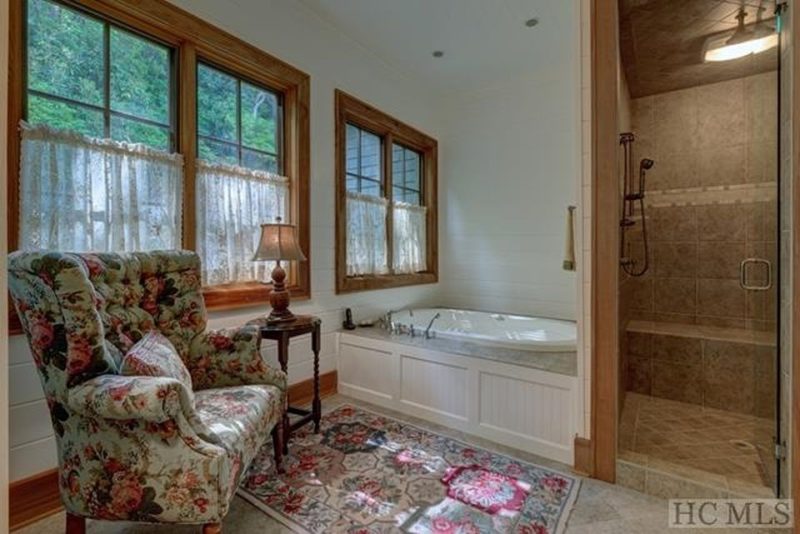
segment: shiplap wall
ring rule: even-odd
[[[175,4],[292,64],[311,75],[311,218],[312,300],[292,305],[294,313],[312,313],[322,316],[323,322],[321,373],[335,369],[337,352],[335,331],[339,330],[345,306],[354,308],[356,319],[394,308],[417,304],[427,305],[436,303],[437,285],[337,296],[334,291],[334,88],[341,88],[435,137],[440,135],[435,104],[430,94],[416,82],[402,76],[363,47],[350,39],[298,3],[293,1],[265,2],[261,5],[262,13],[240,9],[235,1],[221,2],[213,0],[179,0]],[[10,339],[9,377],[10,381],[10,480],[17,480],[56,466],[54,439],[41,388],[24,337],[16,336]],[[310,340],[302,338],[293,342],[288,379],[293,383],[309,378],[312,372]],[[245,309],[240,311],[210,314],[210,327],[223,327],[241,324],[264,311],[257,309]],[[265,346],[265,353],[274,362],[276,357],[274,347]]]
[[[495,86],[465,94],[450,95],[442,102],[445,145],[441,151],[444,183],[440,188],[440,219],[443,223],[443,239],[440,245],[442,292],[444,304],[483,310],[572,319],[577,317],[577,273],[563,271],[566,209],[577,203],[580,178],[580,32],[579,3],[575,0],[562,4],[571,13],[560,21],[547,21],[565,25],[557,42],[548,43],[560,56],[546,71],[527,73],[516,79],[498,81]]]

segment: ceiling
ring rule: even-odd
[[[732,61],[713,63],[703,63],[703,47],[708,36],[736,28],[736,15],[742,5],[747,13],[745,24],[755,23],[757,10],[762,9],[762,19],[772,19],[775,7],[775,0],[620,0],[620,43],[623,66],[632,98],[733,79],[777,69],[777,49]]]
[[[434,90],[448,92],[483,88],[501,80],[520,77],[524,72],[536,72],[547,68],[558,56],[558,46],[569,46],[577,28],[573,3],[563,0],[298,0],[304,5],[370,50],[393,68],[428,85]],[[525,21],[533,17],[540,18],[540,23],[534,28],[526,28]],[[441,59],[432,57],[434,49],[445,53]]]

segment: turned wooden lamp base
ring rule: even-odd
[[[267,319],[267,323],[280,323],[293,321],[295,318],[294,314],[289,310],[290,298],[290,292],[286,289],[285,284],[286,273],[278,260],[276,266],[271,273],[272,283],[272,289],[269,296],[272,309],[270,314]]]

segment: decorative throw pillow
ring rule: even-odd
[[[120,374],[127,376],[143,376],[168,377],[176,379],[183,383],[193,401],[192,379],[189,372],[172,343],[158,331],[153,330],[149,332],[126,353],[120,367]]]

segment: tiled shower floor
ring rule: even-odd
[[[772,420],[627,392],[620,421],[619,456],[621,460],[673,475],[728,492],[751,496],[770,496],[774,467],[771,453],[774,428]]]

